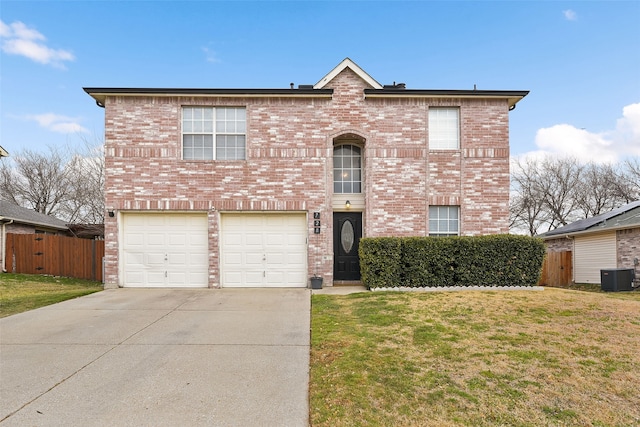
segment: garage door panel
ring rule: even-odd
[[[269,253],[266,260],[269,266],[286,265],[289,261],[284,253]]]
[[[152,270],[148,271],[144,280],[145,284],[149,286],[161,286],[164,284],[166,276],[164,271]]]
[[[247,232],[244,237],[246,237],[245,238],[244,242],[245,246],[251,246],[255,247],[262,248],[263,242],[263,237],[262,233],[252,232]]]
[[[174,253],[173,254],[169,253],[167,261],[169,266],[172,267],[181,267],[185,266],[189,264],[186,254]]]
[[[236,253],[227,253],[225,260],[225,261],[228,265],[241,266],[242,264],[242,254],[240,253],[234,252]]]
[[[250,252],[252,253],[246,253],[244,257],[244,264],[245,264],[247,268],[257,268],[261,270],[262,268],[263,263],[263,259],[264,257],[262,253],[256,253]]]
[[[174,213],[123,213],[123,286],[148,287],[206,287],[208,283],[208,223],[206,214]]]
[[[279,284],[282,286],[286,286],[287,282],[285,273],[281,271],[270,271],[267,275],[267,283],[270,284],[274,285]]]
[[[127,225],[129,225],[133,227],[146,225],[146,218],[143,217],[145,216],[139,215],[133,216],[127,214]]]
[[[197,249],[201,250],[205,247],[208,253],[208,237],[206,234],[202,235],[199,233],[191,233],[189,238],[186,244],[195,250]]]
[[[134,285],[143,283],[144,277],[143,273],[141,272],[126,272],[125,275],[125,282]]]
[[[239,213],[223,213],[221,217],[221,254],[222,286],[229,287],[306,287],[306,269],[307,255],[306,232],[306,213],[263,213],[259,214]]]
[[[257,287],[261,286],[263,279],[263,275],[262,271],[247,271],[239,282],[234,283],[232,286],[242,287],[246,286],[247,287]]]
[[[306,254],[294,253],[289,253],[286,257],[292,261],[292,263],[300,265],[304,265],[306,261]]]
[[[144,236],[142,233],[130,232],[126,234],[125,235],[125,240],[128,244],[133,245],[142,245],[144,242]]]
[[[226,283],[232,284],[237,283],[242,283],[242,273],[241,273],[237,271],[231,271],[233,272],[229,272],[223,273],[223,282]]]
[[[168,235],[168,241],[169,245],[174,246],[184,247],[187,246],[187,238],[188,237],[183,234],[179,234],[173,233]]]
[[[153,266],[160,266],[164,265],[165,259],[165,254],[161,253],[148,253],[146,259],[146,264]]]

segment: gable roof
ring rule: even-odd
[[[198,97],[221,96],[227,98],[263,98],[268,97],[291,98],[332,98],[334,90],[326,87],[336,76],[348,68],[367,83],[370,87],[364,89],[364,98],[405,98],[500,99],[506,100],[510,110],[514,109],[517,103],[527,95],[530,91],[500,90],[458,90],[406,89],[405,84],[382,85],[349,58],[346,58],[314,85],[300,85],[295,89],[292,84],[290,89],[263,89],[211,88],[121,88],[87,87],[83,88],[85,92],[95,99],[97,105],[104,108],[107,96],[146,97],[150,96],[159,97],[183,96]]]
[[[58,219],[29,209],[23,208],[10,202],[4,201],[0,201],[0,220],[12,220],[18,223],[26,224],[62,230],[67,230],[68,228],[64,221]]]
[[[0,147],[0,157],[8,157],[9,155],[9,154],[1,145]]]
[[[544,239],[563,235],[582,234],[586,233],[635,227],[640,225],[640,200],[620,207],[609,212],[589,218],[579,220],[567,225],[545,233],[539,236]]]
[[[381,89],[384,87],[374,79],[360,67],[347,57],[326,75],[317,83],[312,87],[315,89],[322,89],[332,80],[339,74],[347,68],[351,69],[355,73],[369,85],[376,89]]]

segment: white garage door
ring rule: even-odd
[[[615,231],[608,233],[590,236],[575,237],[574,248],[574,279],[576,283],[590,283],[597,284],[601,282],[600,269],[617,268],[616,235]]]
[[[208,287],[208,232],[207,215],[203,213],[124,213],[122,217],[123,224],[122,231],[122,286],[129,287]]]
[[[307,222],[305,213],[260,213],[253,214],[221,213],[221,286],[226,287],[307,287]]]

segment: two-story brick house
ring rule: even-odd
[[[360,279],[357,249],[360,236],[478,235],[508,232],[509,172],[509,113],[528,91],[446,90],[410,90],[402,84],[383,86],[347,58],[316,84],[280,89],[186,89],[84,88],[105,111],[106,219],[105,286],[304,287],[315,273],[324,278],[325,285]]]

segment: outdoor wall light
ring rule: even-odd
[[[345,206],[348,210],[351,206],[351,204],[349,200],[347,200],[345,204]]]
[[[110,217],[114,217],[115,215],[114,211],[113,210],[109,210],[111,211],[108,211],[108,216]]]

